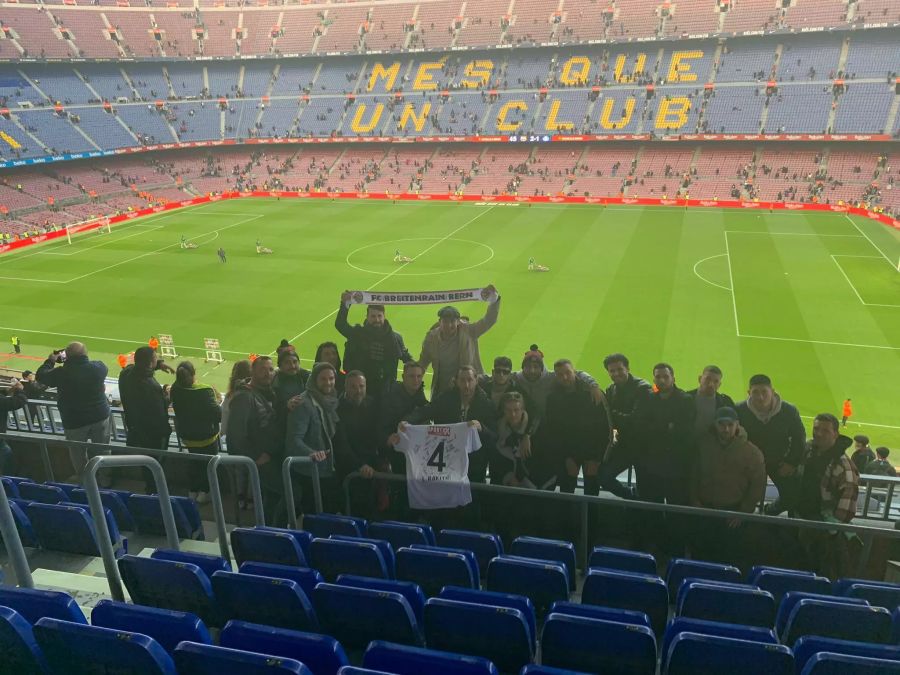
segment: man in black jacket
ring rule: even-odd
[[[135,351],[134,362],[122,370],[119,376],[119,388],[127,431],[126,444],[130,447],[145,448],[163,450],[167,449],[172,429],[169,423],[167,397],[161,386],[154,377],[155,371],[159,370],[174,374],[174,370],[159,359],[154,349],[148,346],[142,346]]]
[[[110,407],[105,388],[105,379],[108,373],[107,365],[100,361],[90,361],[85,346],[79,342],[73,342],[63,350],[53,351],[37,372],[37,381],[49,388],[56,388],[58,395],[58,408],[61,416],[66,438],[75,441],[108,444],[111,436]],[[87,450],[80,448],[70,448],[69,453],[76,475],[73,479],[77,481],[88,461]]]
[[[358,470],[364,478],[371,479],[375,471],[382,471],[388,468],[378,437],[377,427],[378,423],[374,401],[366,394],[367,386],[365,375],[360,371],[349,371],[345,379],[345,391],[340,397],[338,408],[339,426],[341,426],[346,440],[346,451],[339,457],[338,470],[341,477]],[[364,482],[357,481],[352,484],[351,494],[354,502],[353,513],[369,518],[375,507],[374,493],[371,480]]]
[[[741,425],[747,432],[748,440],[761,450],[765,458],[767,473],[778,489],[779,499],[766,507],[766,514],[776,515],[786,509],[793,513],[796,505],[798,467],[802,464],[805,451],[806,433],[797,408],[786,402],[774,391],[771,380],[767,375],[757,374],[750,378],[748,398],[736,407]]]
[[[695,413],[694,432],[696,440],[705,438],[711,428],[716,422],[716,411],[724,407],[735,409],[734,401],[726,394],[719,391],[723,377],[722,369],[715,365],[707,365],[698,378],[699,387],[686,392],[693,399],[695,407]]]
[[[0,398],[0,434],[6,433],[8,413],[15,410],[23,408],[26,404],[28,400],[24,392],[24,388],[21,382],[17,380],[13,382],[6,395]],[[11,473],[10,468],[12,457],[12,451],[6,440],[0,439],[0,475]]]
[[[605,358],[603,364],[609,375],[611,383],[605,392],[613,429],[613,444],[607,453],[600,474],[601,488],[623,498],[630,498],[633,494],[616,479],[619,475],[633,465],[639,449],[636,426],[634,420],[637,409],[652,390],[651,384],[631,374],[629,360],[624,354],[614,353]]]
[[[399,362],[407,362],[412,360],[400,334],[395,332],[385,317],[385,307],[381,305],[368,305],[364,324],[351,326],[348,322],[351,294],[345,291],[341,297],[341,303],[335,321],[335,327],[347,340],[344,355],[344,366],[347,371],[359,369],[366,377],[368,393],[377,401],[381,399],[387,388],[395,381]]]

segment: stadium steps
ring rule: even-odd
[[[884,130],[884,134],[890,134],[894,128],[897,117],[900,110],[900,94],[896,94],[889,110],[888,118]]]
[[[54,102],[40,87],[36,82],[27,75],[21,69],[17,69],[16,73],[26,81],[28,82],[31,87],[35,90],[49,102],[52,104]]]
[[[121,76],[128,86],[131,92],[131,96],[128,98],[136,99],[140,99],[140,96],[136,90],[130,77],[124,68],[119,68],[118,71]]]
[[[21,132],[35,143],[36,147],[42,148],[46,153],[50,154],[50,149],[24,126],[19,119],[11,115],[11,119]]]
[[[163,65],[162,67],[163,75],[167,85],[170,99],[178,98],[173,87],[168,71],[167,66]]]
[[[464,18],[460,22],[459,27],[455,28],[454,27],[453,36],[447,49],[453,49],[457,46],[457,42],[462,29],[462,25],[466,23],[466,19]],[[458,17],[465,17],[465,13],[468,5],[468,0],[463,0],[458,16]]]
[[[409,49],[410,45],[414,32],[415,31],[411,30],[406,32],[404,40],[403,48],[404,50]],[[412,17],[410,18],[414,26],[418,19],[420,5],[416,4],[414,8]]]
[[[117,40],[113,40],[115,43],[121,57],[125,58],[129,55],[125,52],[121,35],[117,30],[116,35]],[[115,28],[108,18],[105,12],[101,12],[99,15],[107,31]]]
[[[202,77],[202,81],[204,90],[208,92],[212,95],[212,92],[210,92],[208,72],[206,65],[201,68]]]

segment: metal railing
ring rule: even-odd
[[[249,485],[253,494],[256,526],[265,526],[265,519],[258,467],[253,459],[243,456],[234,456],[219,454],[212,457],[207,466],[207,476],[210,489],[210,498],[217,529],[221,556],[230,563],[231,559],[227,530],[218,471],[220,465],[232,465],[238,467],[243,466],[247,468],[249,476]]]
[[[297,523],[292,474],[292,467],[296,464],[309,464],[311,468],[311,474],[315,509],[316,514],[323,511],[320,480],[317,463],[308,457],[291,456],[285,458],[282,464],[282,479],[288,524],[291,529],[297,529]]]
[[[863,542],[863,551],[858,562],[858,571],[864,570],[870,557],[875,536],[900,542],[900,531],[866,526],[786,518],[686,506],[672,505],[607,497],[582,495],[481,483],[471,483],[472,492],[481,492],[577,504],[579,508],[579,540],[577,549],[582,569],[587,569],[589,534],[588,528],[589,508],[593,505],[611,507],[630,511],[726,520],[738,519],[743,523],[753,523],[761,525],[813,531],[840,532],[857,534]],[[352,509],[350,486],[353,481],[379,479],[395,482],[406,482],[406,475],[376,472],[371,479],[363,478],[359,472],[352,472],[345,477],[343,485],[346,513],[350,516]]]
[[[34,584],[25,552],[10,506],[5,490],[0,485],[0,535],[7,551],[18,586],[29,588],[33,588]]]
[[[144,455],[133,455],[117,456],[103,455],[94,457],[88,463],[81,477],[86,492],[98,539],[98,545],[103,562],[111,594],[114,600],[124,601],[125,597],[113,547],[97,480],[97,471],[102,467],[114,468],[119,467],[141,467],[149,469],[156,485],[168,547],[179,551],[179,539],[167,483],[161,465],[154,458]]]

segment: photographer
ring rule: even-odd
[[[175,371],[159,359],[154,348],[147,346],[142,346],[135,351],[134,363],[122,370],[119,376],[119,388],[127,430],[126,444],[130,447],[144,448],[166,450],[172,430],[169,422],[167,394],[154,377],[155,371],[160,370],[171,374]]]
[[[110,406],[106,395],[104,381],[108,371],[106,365],[99,361],[90,361],[85,346],[79,342],[73,342],[63,350],[53,351],[37,371],[37,381],[48,388],[56,388],[58,393],[58,406],[67,440],[107,444],[110,440]],[[78,479],[88,461],[87,450],[80,448],[69,448],[70,457]]]
[[[0,397],[0,434],[6,433],[8,413],[15,410],[20,409],[26,405],[27,398],[24,392],[23,384],[18,380],[14,380],[7,393],[7,395]],[[12,456],[12,451],[6,440],[0,439],[0,475],[9,473]]]

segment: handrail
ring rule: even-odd
[[[228,541],[228,537],[218,471],[219,464],[246,466],[249,474],[249,484],[253,495],[256,526],[265,526],[265,520],[262,495],[258,468],[254,460],[245,456],[219,454],[212,457],[207,466],[207,476],[210,488],[211,503],[218,533],[220,552],[222,557],[230,563],[231,559]]]
[[[900,540],[900,530],[878,528],[862,525],[824,522],[687,506],[665,504],[608,497],[572,494],[559,492],[482,483],[470,483],[472,491],[531,497],[553,501],[575,503],[580,505],[580,537],[579,556],[586,570],[588,531],[587,515],[589,507],[594,504],[619,508],[628,510],[729,520],[738,519],[742,522],[797,529],[852,533],[863,539],[864,549],[859,562],[859,570],[863,570],[869,559],[874,537],[879,536],[894,540]],[[351,514],[350,484],[353,480],[364,479],[357,470],[345,476],[342,487],[344,492],[346,512]],[[390,473],[375,472],[372,478],[396,482],[406,482],[406,475]]]
[[[297,523],[291,467],[295,464],[307,464],[311,465],[314,502],[316,513],[323,511],[320,480],[317,463],[307,456],[288,456],[282,464],[282,476],[288,524],[291,529],[297,529]]]
[[[98,539],[98,545],[104,565],[111,594],[114,600],[121,601],[125,600],[121,579],[118,568],[97,480],[97,471],[102,467],[144,467],[150,470],[157,488],[168,547],[175,550],[179,550],[179,540],[170,497],[164,473],[160,464],[154,458],[144,455],[126,455],[122,456],[100,455],[92,458],[86,466],[82,475],[82,480],[88,499]]]
[[[30,569],[9,503],[5,490],[0,487],[0,535],[5,545],[17,583],[20,587],[33,588],[34,584]]]

